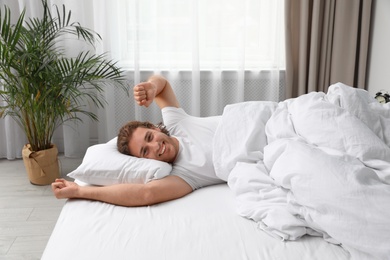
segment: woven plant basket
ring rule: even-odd
[[[23,147],[22,154],[23,159],[24,163],[29,179],[32,184],[39,185],[48,185],[52,183],[55,179],[60,177],[60,173],[58,159],[58,151],[57,147],[53,144],[49,149],[36,152],[30,150],[30,145],[28,144]]]

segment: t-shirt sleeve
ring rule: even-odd
[[[168,126],[166,127],[171,127],[173,126],[185,118],[189,116],[188,115],[182,108],[170,107],[164,107],[162,110],[162,114],[164,125]]]
[[[197,181],[192,177],[187,174],[173,170],[170,175],[178,176],[179,177],[185,181],[188,185],[190,185],[193,191],[197,189],[201,188],[201,187]]]

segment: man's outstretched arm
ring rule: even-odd
[[[152,181],[146,184],[121,184],[106,186],[80,186],[73,182],[70,182],[63,179],[57,179],[52,185],[52,190],[56,197],[60,199],[67,198],[72,198],[87,199],[105,202],[112,204],[123,206],[145,206],[176,199],[184,196],[192,192],[192,188],[183,180],[179,177],[170,175],[162,179]]]

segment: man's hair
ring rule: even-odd
[[[153,124],[149,122],[131,121],[123,125],[119,131],[117,141],[117,145],[118,151],[124,154],[128,155],[132,155],[130,152],[128,145],[130,140],[131,140],[133,133],[138,127],[148,128],[149,129],[158,128],[162,131],[161,132],[169,136],[170,136],[170,134],[166,127],[162,122],[156,125]]]

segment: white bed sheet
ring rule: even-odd
[[[180,199],[152,206],[127,208],[94,201],[82,200],[70,200],[66,202],[44,252],[42,260],[80,259],[85,260],[114,259],[181,259],[214,259],[234,260],[249,259],[350,259],[349,253],[339,246],[326,242],[322,238],[306,236],[297,241],[283,242],[270,236],[260,229],[255,222],[242,217],[236,213],[233,194],[226,184],[208,187],[198,190]]]

